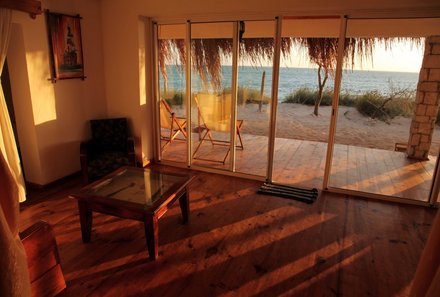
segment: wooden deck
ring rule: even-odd
[[[334,148],[333,165],[329,185],[333,187],[392,196],[423,201],[427,201],[429,194],[435,162],[435,156],[430,156],[430,161],[419,161],[409,160],[404,153],[378,149],[336,144]],[[275,144],[273,181],[281,183],[309,187],[322,188],[327,146],[327,143],[291,139],[277,138]],[[266,176],[268,143],[268,137],[243,134],[244,150],[236,150],[236,171],[261,176]],[[178,162],[186,162],[186,145],[184,141],[175,141],[163,152],[163,159]],[[227,147],[213,146],[206,141],[202,146],[198,156],[214,160],[221,160],[227,151]],[[229,166],[229,157],[226,164],[194,160],[192,164],[228,170]],[[196,144],[197,138],[193,135]]]
[[[40,219],[48,221],[54,228],[59,248],[62,268],[67,282],[67,288],[60,296],[261,296],[317,296],[391,296],[395,297],[408,296],[414,273],[436,212],[434,209],[351,198],[345,195],[325,193],[310,205],[291,200],[255,194],[261,182],[201,172],[192,172],[196,177],[190,188],[191,215],[189,225],[182,225],[178,203],[174,205],[159,222],[159,258],[156,262],[148,259],[142,223],[94,213],[91,243],[82,244],[76,200],[66,198],[68,194],[79,188],[79,179],[46,192],[29,195],[39,198],[39,202],[25,206],[20,215],[21,231]]]

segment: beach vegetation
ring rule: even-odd
[[[264,94],[261,98],[260,90],[253,88],[243,86],[239,86],[237,92],[237,104],[242,105],[252,103],[258,104],[262,101],[262,104],[266,104],[270,103],[271,97]],[[184,104],[184,97],[185,95],[183,91],[179,90],[168,90],[160,95],[167,101],[167,103],[172,106]],[[223,92],[231,92],[231,89],[223,89]]]
[[[401,88],[394,88],[390,86],[391,92],[385,96],[377,91],[370,91],[360,95],[353,95],[348,93],[344,93],[339,96],[339,105],[355,107],[362,114],[371,118],[379,119],[387,122],[396,116],[411,117],[415,103],[415,91],[413,90]],[[319,95],[318,91],[307,88],[300,88],[283,98],[283,103],[295,103],[313,106],[315,103]],[[322,106],[328,106],[332,105],[333,94],[332,90],[327,89],[323,91],[321,103]]]
[[[386,96],[381,94],[376,91],[370,91],[360,96],[357,101],[356,107],[359,112],[364,115],[374,119],[379,119],[387,122],[391,119],[397,116],[409,117],[412,115],[415,103],[414,96],[405,91],[400,91],[392,93]]]
[[[303,87],[288,95],[283,99],[283,103],[295,103],[309,105],[311,106],[314,105],[319,95],[318,91]],[[346,106],[355,106],[357,97],[356,95],[352,95],[348,93],[344,93],[339,95],[339,105]],[[322,92],[322,97],[320,105],[324,106],[328,106],[332,105],[333,92],[329,89],[327,89]]]
[[[261,97],[260,90],[254,89],[252,88],[239,86],[237,92],[237,103],[240,105],[251,103],[260,103],[261,100],[263,104],[268,104],[270,101],[270,97],[264,94],[262,98]]]
[[[174,106],[176,105],[178,106],[183,104],[184,102],[184,92],[180,90],[167,90],[167,91],[161,94],[162,98],[166,100],[166,101],[170,106]]]

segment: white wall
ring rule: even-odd
[[[79,155],[79,142],[89,137],[88,120],[92,118],[105,117],[107,113],[105,97],[101,21],[100,0],[78,0],[74,1],[64,0],[52,1],[43,1],[43,8],[56,12],[71,14],[80,14],[83,18],[81,22],[85,72],[87,77],[84,81],[78,79],[58,81],[54,84],[50,82],[49,52],[46,23],[44,15],[37,16],[35,20],[30,18],[27,14],[20,12],[14,12],[11,40],[7,58],[9,65],[13,100],[17,124],[18,135],[24,168],[27,182],[43,185],[80,170]]]

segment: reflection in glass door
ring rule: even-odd
[[[191,54],[192,68],[191,79],[191,121],[192,131],[190,131],[192,144],[192,165],[229,170],[231,159],[231,128],[233,99],[232,88],[232,55],[234,23],[230,22],[220,23],[199,23],[191,24]]]

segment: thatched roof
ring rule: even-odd
[[[222,57],[230,58],[232,54],[232,39],[192,39],[191,43],[192,65],[193,71],[197,72],[205,86],[211,85],[214,89],[221,89],[222,75],[221,67]],[[331,72],[336,66],[339,38],[294,38],[284,37],[281,41],[281,53],[286,59],[290,54],[291,50],[295,44],[305,47],[309,58],[311,62],[327,69]],[[346,66],[353,67],[355,62],[364,60],[371,57],[375,46],[380,43],[384,43],[386,49],[390,49],[395,42],[409,41],[416,45],[422,45],[421,38],[347,38],[345,41],[345,50],[344,54]],[[252,65],[260,65],[265,61],[269,61],[273,59],[274,51],[274,38],[245,38],[241,40],[239,50],[241,59],[244,59]],[[160,70],[165,80],[167,80],[166,66],[173,60],[179,65],[183,67],[186,63],[186,59],[185,44],[183,39],[161,39],[159,42],[159,64]]]

